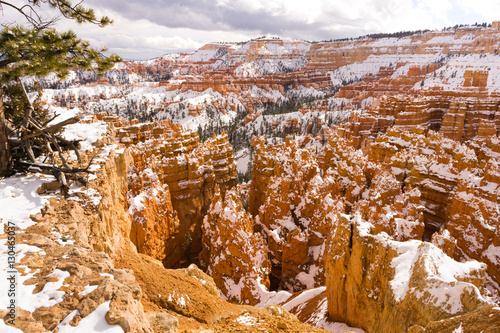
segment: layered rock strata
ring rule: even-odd
[[[204,219],[202,227],[203,235],[203,249],[200,255],[200,260],[207,273],[214,278],[216,284],[228,300],[240,303],[254,305],[260,302],[259,296],[264,291],[269,290],[269,284],[270,262],[267,254],[265,242],[260,233],[254,231],[255,227],[253,217],[243,209],[241,194],[242,188],[234,188],[226,192],[223,198],[219,189],[217,188],[211,207]]]
[[[233,305],[222,300],[212,278],[193,265],[183,270],[166,270],[160,261],[139,252],[129,238],[134,229],[134,215],[128,214],[129,204],[127,195],[157,190],[163,199],[168,199],[167,184],[160,184],[148,171],[140,173],[141,163],[135,164],[132,149],[119,149],[112,141],[112,130],[105,140],[101,140],[91,168],[94,173],[85,186],[79,187],[73,184],[69,197],[65,198],[58,194],[56,186],[42,179],[43,185],[37,192],[49,195],[45,208],[31,217],[31,226],[19,233],[17,238],[19,281],[18,290],[23,296],[19,301],[22,306],[17,308],[15,327],[25,332],[40,332],[74,329],[111,329],[126,332],[174,332],[178,330],[208,330],[227,331],[231,329],[248,329],[248,321],[252,322],[252,328],[257,327],[269,332],[278,332],[284,329],[314,332],[324,331],[302,323],[284,309],[274,305],[262,309],[246,306]],[[141,218],[148,221],[162,202],[158,201],[156,206],[145,199],[145,211]],[[7,326],[8,311],[1,309],[2,327]],[[81,154],[84,163],[90,160],[90,154]],[[34,190],[31,196],[35,199],[40,199]],[[28,174],[27,180],[38,176]],[[217,190],[216,197],[220,199],[221,192]],[[169,213],[171,206],[165,205]],[[2,234],[0,238],[5,239],[6,235]],[[143,192],[139,186],[145,186]],[[131,174],[134,181],[130,182]],[[162,187],[166,190],[160,193]]]
[[[423,327],[434,321],[472,313],[477,306],[486,306],[497,297],[498,269],[496,225],[498,221],[498,138],[480,137],[468,144],[462,144],[417,126],[411,133],[394,126],[363,150],[355,150],[340,134],[329,133],[329,140],[318,156],[311,148],[301,148],[297,141],[290,140],[278,145],[266,144],[263,137],[255,137],[252,142],[256,151],[247,211],[255,218],[254,229],[263,235],[271,264],[271,287],[299,291],[326,283],[330,318],[372,331],[405,330],[414,325]],[[213,206],[208,220],[214,227],[224,214]],[[410,266],[414,269],[407,275],[401,273]],[[452,267],[453,272],[444,271],[440,267]],[[259,295],[249,288],[253,300]],[[238,207],[237,214],[248,214]],[[355,219],[342,214],[352,214]],[[423,238],[433,242],[422,242]]]
[[[118,132],[118,140],[130,148],[134,157],[134,168],[129,170],[129,194],[130,212],[133,216],[136,231],[132,235],[132,239],[140,251],[163,261],[166,267],[172,267],[184,260],[189,260],[201,251],[201,226],[203,218],[213,199],[216,185],[224,192],[229,188],[236,184],[236,164],[233,157],[233,151],[225,132],[201,144],[196,133],[183,130],[181,126],[165,122],[155,124],[149,123],[120,128]]]
[[[344,215],[339,220],[335,236],[332,239],[325,259],[327,278],[326,282],[329,314],[333,320],[346,322],[354,326],[360,327],[370,332],[405,331],[410,327],[416,325],[424,326],[430,322],[444,319],[474,311],[477,307],[488,305],[481,292],[484,282],[486,265],[476,261],[456,262],[432,244],[415,240],[404,242],[397,242],[385,234],[374,234],[371,224],[363,221],[359,215],[353,217]]]
[[[420,202],[423,207],[423,217],[426,228],[425,239],[430,240],[433,233],[438,232],[444,236],[434,236],[442,239],[439,243],[448,254],[458,260],[472,258],[488,264],[487,269],[489,276],[498,283],[499,258],[497,254],[498,245],[495,241],[499,238],[496,232],[499,220],[498,209],[499,202],[498,152],[500,151],[498,138],[494,136],[486,140],[479,138],[465,145],[446,138],[439,134],[430,132],[426,135],[418,133],[418,129],[413,133],[403,132],[395,129],[378,138],[371,146],[369,155],[372,160],[390,167],[403,186],[412,186],[420,191]]]

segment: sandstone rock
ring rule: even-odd
[[[169,188],[167,184],[162,185],[155,173],[150,168],[146,168],[137,174],[137,164],[130,168],[128,174],[129,184],[128,200],[130,204],[128,213],[133,216],[134,222],[130,233],[130,237],[140,253],[147,254],[159,260],[163,260],[166,255],[166,242],[173,237],[178,231],[179,227],[179,223],[177,215],[172,206]],[[145,181],[146,175],[147,174],[155,180],[148,183]]]
[[[181,261],[190,260],[201,251],[201,224],[204,216],[213,199],[215,186],[218,185],[224,192],[236,183],[236,164],[233,157],[233,151],[225,132],[201,144],[196,133],[184,130],[178,125],[167,122],[153,123],[121,128],[119,132],[120,141],[128,145],[133,152],[134,167],[129,170],[129,209],[134,221],[131,236],[132,240],[140,252],[151,255],[163,261],[166,267],[178,266]],[[191,239],[189,251],[183,251],[187,237]]]
[[[270,266],[263,237],[258,233],[254,233],[254,223],[252,217],[246,213],[241,203],[237,188],[226,192],[223,199],[217,187],[216,192],[210,209],[202,224],[203,234],[203,249],[200,257],[202,264],[213,278],[216,284],[228,300],[240,303],[254,305],[260,302],[261,294],[269,289],[269,281],[268,277]]]
[[[485,265],[475,261],[459,263],[446,256],[443,252],[431,244],[419,241],[396,242],[384,234],[374,234],[372,225],[363,221],[359,215],[352,217],[343,215],[339,221],[336,234],[331,242],[325,259],[327,282],[328,307],[331,318],[336,321],[342,321],[369,331],[405,331],[413,325],[426,326],[429,322],[448,318],[471,311],[486,303],[479,290],[484,282]]]
[[[188,268],[184,269],[180,269],[180,271],[185,273],[194,278],[200,281],[205,289],[212,295],[216,297],[221,297],[220,292],[215,283],[213,278],[209,275],[206,274],[198,268],[195,264],[191,264]]]
[[[208,289],[204,287],[203,280],[210,284],[210,276],[198,273],[199,277],[193,277],[179,270],[171,270],[163,268],[160,262],[150,257],[144,255],[138,256],[128,255],[123,258],[116,264],[120,267],[133,270],[136,278],[140,286],[143,293],[143,303],[147,304],[149,308],[160,309],[165,309],[208,325],[212,324],[238,311],[238,306],[225,302],[221,298],[210,293]]]
[[[275,285],[293,291],[320,286],[324,281],[322,260],[324,249],[324,242],[331,231],[331,226],[336,217],[336,212],[342,207],[342,203],[335,202],[329,192],[335,185],[328,179],[324,179],[319,175],[320,171],[316,162],[315,153],[310,149],[300,149],[297,142],[287,139],[285,143],[280,145],[263,145],[262,139],[255,139],[253,143],[257,151],[254,159],[253,176],[249,198],[249,213],[257,214],[256,221],[268,245],[270,258],[272,265],[271,278]]]
[[[147,316],[150,324],[153,329],[153,331],[157,332],[172,333],[177,333],[179,324],[177,318],[164,312],[151,312],[147,314]]]
[[[483,305],[466,314],[461,315],[438,321],[431,322],[424,327],[420,326],[414,326],[409,329],[408,332],[413,333],[428,332],[432,333],[436,332],[451,333],[461,329],[464,332],[497,332],[500,328],[500,311],[491,305]]]

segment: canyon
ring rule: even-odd
[[[368,37],[318,43],[263,37],[243,43],[211,43],[192,53],[170,55],[148,61],[119,63],[100,80],[90,73],[75,71],[64,81],[42,78],[42,101],[62,118],[78,113],[81,122],[66,127],[61,135],[80,141],[81,162],[91,164],[86,183],[72,182],[68,196],[60,193],[56,179],[33,172],[0,180],[3,225],[0,240],[2,259],[7,252],[7,222],[17,220],[17,264],[19,293],[16,326],[8,325],[8,308],[0,307],[2,332],[65,332],[91,323],[116,332],[257,332],[350,332],[494,332],[500,330],[500,56],[500,23],[495,21],[489,26],[469,26],[378,38]],[[18,207],[30,207],[22,216]],[[75,155],[67,158],[76,165]]]

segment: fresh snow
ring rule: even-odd
[[[320,287],[313,289],[309,289],[304,291],[298,296],[294,298],[290,301],[288,301],[281,306],[288,311],[289,311],[296,307],[300,306],[300,305],[305,303],[315,297],[326,291],[326,287],[322,286],[324,287]]]
[[[86,286],[85,286],[83,291],[78,294],[81,296],[85,296],[89,294],[94,291],[94,290],[98,288],[98,285],[88,285]]]
[[[241,173],[246,173],[248,169],[248,165],[251,160],[250,155],[250,150],[247,148],[241,150],[236,154],[234,158],[237,163],[237,171]]]
[[[107,277],[111,279],[112,280],[114,280],[114,275],[107,273],[98,273],[103,277]]]
[[[323,328],[328,331],[336,333],[364,333],[364,330],[357,328],[350,327],[343,323],[338,322],[334,322],[329,319],[328,308],[328,304],[326,294],[324,294],[324,298],[319,302],[317,307],[313,313],[310,316],[306,322],[311,325],[316,327]],[[323,287],[319,287],[319,288],[308,290],[302,293],[306,293],[302,300],[304,302],[296,302],[295,306],[289,307],[286,303],[283,307],[286,309],[290,308],[291,309],[294,307],[299,306],[298,311],[296,309],[295,313],[299,313],[304,308],[303,303],[321,294],[327,288]],[[292,303],[296,300],[294,299],[289,302]],[[302,294],[298,296],[299,298]]]
[[[422,88],[419,81],[414,87],[415,90],[439,87],[445,90],[454,91],[463,87],[464,81],[464,74],[466,70],[479,71],[488,71],[488,79],[486,89],[490,92],[500,90],[500,56],[493,54],[468,54],[470,55],[459,56],[455,56],[448,60],[448,62],[434,73],[428,74],[425,79],[425,84]]]
[[[241,324],[248,326],[252,326],[256,324],[258,321],[258,319],[249,315],[250,314],[245,314],[236,318],[236,321]]]
[[[23,333],[23,331],[14,327],[10,326],[6,324],[5,324],[4,320],[0,320],[0,332],[5,333]]]
[[[105,317],[110,308],[110,301],[107,301],[98,306],[95,310],[80,321],[76,327],[74,327],[69,324],[73,318],[77,315],[79,315],[79,311],[75,310],[68,315],[57,327],[59,333],[85,333],[90,332],[113,333],[123,333],[124,331],[121,326],[117,325],[109,325],[106,321]]]
[[[78,123],[67,125],[64,129],[62,135],[65,139],[70,140],[82,140],[80,143],[81,146],[80,151],[93,150],[93,144],[106,132],[107,128],[107,124],[104,122],[96,122],[88,124],[84,123]]]
[[[487,257],[491,262],[496,264],[500,263],[500,247],[498,246],[494,246],[493,244],[489,244],[491,245],[483,252],[483,255]]]
[[[0,211],[0,218],[5,225],[10,221],[15,222],[17,227],[24,229],[36,223],[29,216],[39,213],[48,201],[49,196],[42,196],[37,193],[37,189],[44,183],[50,182],[56,179],[52,176],[48,176],[40,174],[28,174],[26,175],[18,175],[0,180],[0,207],[2,207]],[[3,226],[0,230],[0,234],[4,233]]]
[[[390,282],[396,301],[400,302],[404,299],[409,289],[410,278],[413,273],[414,264],[418,258],[424,257],[425,268],[429,277],[427,281],[429,288],[426,289],[426,294],[431,296],[427,299],[425,295],[420,295],[419,290],[414,293],[425,302],[435,304],[451,314],[455,314],[464,308],[461,301],[461,296],[465,290],[476,294],[481,297],[479,290],[473,285],[469,283],[459,281],[458,279],[466,279],[473,271],[482,269],[484,264],[476,261],[458,262],[448,256],[441,250],[431,243],[425,243],[415,240],[411,240],[405,242],[389,241],[389,245],[395,249],[399,255],[392,260],[391,265],[395,270],[395,275],[392,281]]]
[[[454,330],[453,331],[452,333],[462,333],[464,332],[462,327],[462,323],[460,323],[460,326]]]

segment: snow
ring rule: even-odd
[[[189,303],[190,299],[188,295],[187,294],[181,295],[178,291],[174,290],[173,293],[168,295],[167,300],[170,302],[175,302],[179,307],[184,308],[186,307],[187,303]]]
[[[280,305],[287,301],[292,295],[291,293],[283,290],[277,292],[273,291],[274,292],[268,292],[264,295],[260,297],[261,302],[255,306],[263,308],[271,304]]]
[[[474,33],[470,33],[458,38],[455,37],[457,36],[451,35],[437,36],[427,41],[426,44],[430,45],[434,44],[441,45],[446,44],[451,45],[450,50],[460,50],[459,45],[468,44],[472,43],[475,37]]]
[[[223,48],[219,48],[215,49],[199,49],[194,52],[193,53],[186,56],[185,56],[183,60],[188,61],[197,62],[208,61],[213,58],[216,58],[216,55],[221,52],[219,51]]]
[[[419,224],[419,222],[417,221],[410,221],[406,219],[400,218],[395,218],[394,220],[396,224],[397,235],[402,236],[402,237],[407,239],[411,238],[415,229],[415,226]]]
[[[423,258],[423,264],[428,275],[427,282],[427,288],[425,289],[426,299],[421,291],[412,291],[425,302],[430,302],[440,307],[451,314],[455,314],[464,308],[461,301],[461,295],[466,291],[477,294],[479,298],[482,298],[477,288],[473,285],[462,281],[467,279],[473,271],[484,269],[484,264],[476,261],[458,262],[449,257],[441,250],[432,244],[414,240],[404,242],[390,241],[389,245],[395,249],[399,255],[392,260],[391,265],[395,270],[395,274],[390,283],[395,299],[399,302],[403,300],[409,290],[410,279],[417,259]]]
[[[303,284],[307,288],[313,288],[315,284],[316,279],[319,273],[319,267],[316,265],[311,265],[308,272],[303,271],[296,275],[296,279]]]
[[[74,239],[71,239],[67,236],[65,236],[58,232],[54,230],[50,232],[57,237],[55,240],[59,245],[64,246],[69,245],[73,245],[74,243]]]
[[[464,83],[464,74],[466,70],[475,71],[488,71],[487,91],[491,92],[500,90],[500,56],[492,54],[467,54],[469,55],[455,56],[448,60],[448,62],[434,73],[428,74],[425,79],[425,85],[420,88],[420,81],[412,88],[416,90],[423,89],[428,89],[438,87],[445,90],[454,91],[463,87]]]
[[[51,176],[46,176],[39,174],[28,174],[26,175],[18,175],[0,180],[0,207],[3,207],[0,211],[0,218],[5,225],[8,221],[15,222],[17,227],[24,229],[36,223],[29,216],[39,213],[48,201],[49,196],[42,196],[37,193],[37,189],[44,183],[47,183],[56,180]],[[3,226],[0,230],[0,234],[4,233]]]
[[[106,273],[99,273],[99,275],[103,277],[107,277],[111,279],[112,280],[116,279],[114,278],[116,277],[112,274]]]
[[[435,53],[431,54],[420,54],[416,55],[412,54],[394,54],[370,55],[366,60],[343,66],[330,73],[333,86],[339,86],[347,82],[353,82],[361,80],[368,74],[377,74],[381,67],[394,67],[399,63],[407,63],[407,64],[396,70],[392,77],[397,77],[406,74],[409,68],[416,65],[424,65],[438,61],[443,56],[439,53]]]
[[[336,333],[364,333],[364,330],[357,328],[350,327],[343,323],[338,322],[334,322],[329,319],[327,298],[325,294],[323,299],[319,303],[315,310],[305,322],[316,327],[323,328],[328,331]],[[316,289],[312,289],[314,290],[309,291],[314,294]],[[322,289],[326,287],[319,287],[318,289]]]
[[[280,73],[284,71],[294,71],[304,66],[307,62],[306,55],[310,48],[310,44],[306,42],[295,40],[283,39],[279,41],[271,39],[266,39],[264,44],[256,44],[260,41],[252,41],[238,48],[230,54],[231,63],[244,62],[237,67],[235,71],[237,75],[245,77],[252,77],[258,75],[270,74],[275,73]],[[252,47],[251,53],[262,57],[250,62],[246,62],[247,54]]]
[[[78,310],[75,310],[68,315],[57,327],[59,333],[84,333],[91,332],[114,333],[123,333],[124,331],[121,326],[117,325],[109,325],[106,321],[105,316],[110,308],[110,301],[107,301],[98,306],[94,311],[80,321],[76,327],[74,327],[69,324],[76,315],[80,315]]]
[[[300,295],[285,303],[281,306],[284,308],[288,311],[290,311],[296,307],[300,305],[305,303],[315,297],[321,294],[326,291],[326,287],[323,286],[318,288],[306,290],[301,293]]]
[[[48,200],[49,196],[42,196],[37,193],[37,190],[43,183],[53,181],[54,177],[46,177],[39,174],[28,174],[23,176],[18,175],[0,180],[0,217],[2,220],[2,226],[0,229],[0,233],[4,233],[4,225],[10,222],[14,222],[19,229],[23,230],[35,224],[30,215],[39,213]],[[57,290],[63,285],[64,279],[70,274],[57,269],[47,276],[56,276],[58,281],[52,282],[48,282],[40,292],[33,294],[36,285],[24,285],[24,282],[35,276],[38,270],[32,270],[23,266],[18,266],[17,270],[24,269],[25,274],[16,274],[17,288],[16,293],[17,305],[26,310],[31,312],[40,307],[49,307],[62,301],[65,293]],[[19,237],[16,237],[15,252],[16,250],[16,262],[20,263],[23,257],[30,252],[33,255],[46,255],[39,247],[20,243]],[[9,276],[7,265],[1,265],[0,272],[0,290],[9,290],[7,276]],[[8,262],[8,255],[7,238],[0,240],[0,261],[4,263]],[[0,293],[0,303],[2,308],[5,309],[9,302],[7,298],[7,293]],[[18,230],[16,234],[21,233]]]
[[[453,331],[452,333],[462,333],[464,332],[462,327],[462,323],[460,323],[460,326],[454,330]]]
[[[50,277],[52,276],[57,277],[57,281],[53,282],[47,282],[41,291],[33,295],[33,291],[36,287],[36,285],[24,285],[24,282],[35,276],[36,271],[33,271],[24,276],[18,274],[17,281],[17,303],[19,307],[30,312],[32,312],[41,307],[50,307],[63,301],[64,299],[65,291],[58,291],[63,285],[65,278],[70,276],[69,272],[56,269],[46,277]],[[2,304],[7,304],[7,302],[3,302]],[[29,268],[26,268],[29,272]],[[20,268],[25,266],[20,266]]]
[[[249,315],[250,314],[245,314],[236,318],[236,322],[247,326],[251,326],[255,325],[258,321],[258,319]]]
[[[248,169],[248,164],[251,160],[250,155],[250,150],[246,148],[241,150],[234,156],[234,158],[237,163],[237,171],[241,173],[246,173]]]
[[[31,306],[31,302],[34,300],[37,305],[43,303],[42,297],[40,297],[41,302],[37,300],[37,296],[31,293],[35,286],[26,286],[22,283],[30,278],[35,274],[30,274],[23,276],[17,273],[16,274],[16,280],[17,284],[16,289],[16,305],[26,309]],[[0,261],[5,264],[0,265],[0,290],[9,290],[10,281],[6,279],[11,276],[7,265],[8,259],[8,252],[7,239],[2,239],[0,242]],[[38,253],[38,255],[46,255],[39,247],[19,243],[15,245],[15,253],[16,251],[15,260],[18,264],[27,253]],[[0,309],[6,309],[9,302],[8,294],[6,293],[0,293]],[[28,298],[23,299],[20,295],[26,295]],[[17,267],[18,271],[23,268]]]
[[[53,106],[52,105],[51,110],[57,117],[47,124],[47,126],[55,125],[56,124],[73,117],[77,116],[81,114],[81,110],[78,108],[73,108],[71,109]]]
[[[0,331],[3,333],[23,333],[23,331],[14,327],[10,326],[6,324],[5,324],[4,320],[0,320]]]
[[[86,286],[85,286],[83,291],[78,294],[81,296],[85,296],[89,294],[94,291],[94,290],[98,288],[98,285],[88,285]]]
[[[97,122],[88,124],[84,123],[78,123],[72,124],[65,126],[62,136],[63,137],[68,140],[82,140],[80,143],[81,146],[80,151],[93,150],[93,144],[99,139],[100,139],[107,129],[107,123],[99,121]]]
[[[181,307],[185,307],[186,305],[186,301],[184,297],[182,296],[178,298],[178,303]]]
[[[486,256],[491,263],[498,264],[500,263],[500,247],[498,246],[494,246],[493,244],[489,244],[491,245],[484,251],[483,255]]]
[[[71,184],[69,190],[69,196],[73,196],[79,193],[86,195],[89,200],[94,206],[98,206],[100,204],[102,197],[100,193],[96,189],[92,188],[85,188],[85,186],[80,186],[80,187],[74,184]],[[80,200],[75,197],[71,197],[68,199],[79,201],[77,200]],[[94,179],[98,176],[93,176],[95,177],[89,177],[89,180]]]
[[[130,206],[127,212],[128,212],[129,215],[134,215],[134,213],[140,211],[144,210],[145,207],[143,203],[146,199],[146,194],[145,192],[141,192],[140,194],[132,198],[129,198],[129,202]]]

